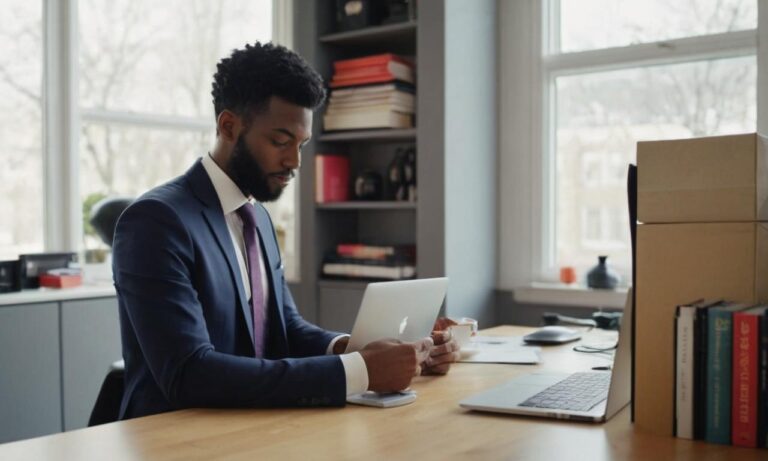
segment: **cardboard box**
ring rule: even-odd
[[[676,306],[701,298],[712,299],[720,298],[747,303],[754,303],[768,300],[768,223],[698,223],[694,224],[645,224],[638,226],[636,272],[635,372],[635,425],[637,429],[670,437],[673,433],[674,385],[674,319]]]
[[[728,222],[768,221],[768,168],[766,138],[756,134],[746,134],[679,140],[638,142],[637,148],[638,180],[638,220],[643,223]]]

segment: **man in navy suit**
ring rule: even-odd
[[[341,406],[351,394],[369,390],[386,392],[404,389],[419,372],[445,373],[458,355],[458,345],[442,332],[415,343],[402,343],[392,340],[377,341],[354,353],[343,355],[349,336],[326,331],[304,320],[298,312],[287,285],[272,223],[261,202],[276,200],[299,168],[301,148],[308,142],[312,129],[312,112],[326,99],[322,78],[297,55],[281,46],[258,43],[236,51],[218,63],[212,90],[217,134],[215,147],[183,175],[144,194],[124,212],[119,221],[114,238],[114,280],[118,294],[126,383],[119,417],[124,419],[190,407],[314,406]]]

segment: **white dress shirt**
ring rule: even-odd
[[[251,289],[249,280],[248,264],[243,233],[243,222],[236,212],[241,206],[249,201],[237,186],[209,155],[203,155],[202,164],[211,180],[220,202],[235,251],[240,271],[241,278],[247,299],[251,299]],[[347,396],[366,391],[369,383],[365,362],[358,352],[339,355],[345,371]],[[263,256],[259,250],[259,263],[261,270],[261,282],[264,289],[262,306],[266,309],[269,299],[268,281]],[[327,349],[326,354],[332,354],[334,344],[340,339],[349,335],[340,335],[333,339]]]

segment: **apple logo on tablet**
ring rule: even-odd
[[[406,316],[401,322],[399,328],[399,333],[401,336],[404,332],[407,326],[408,317]]]

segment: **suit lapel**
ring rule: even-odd
[[[239,297],[239,304],[246,322],[251,344],[253,344],[253,324],[251,307],[246,297],[242,279],[234,248],[221,206],[212,183],[200,160],[198,160],[195,164],[186,174],[193,192],[202,201],[205,206],[202,211],[203,216],[215,238],[220,249],[225,256],[231,277],[236,286]]]
[[[271,221],[263,206],[257,204],[257,229],[262,247],[262,254],[266,256],[265,267],[269,272],[270,278],[269,289],[270,287],[270,297],[275,300],[276,311],[279,316],[282,331],[285,335],[285,322],[283,314],[283,296],[281,270],[281,260],[272,229]]]

